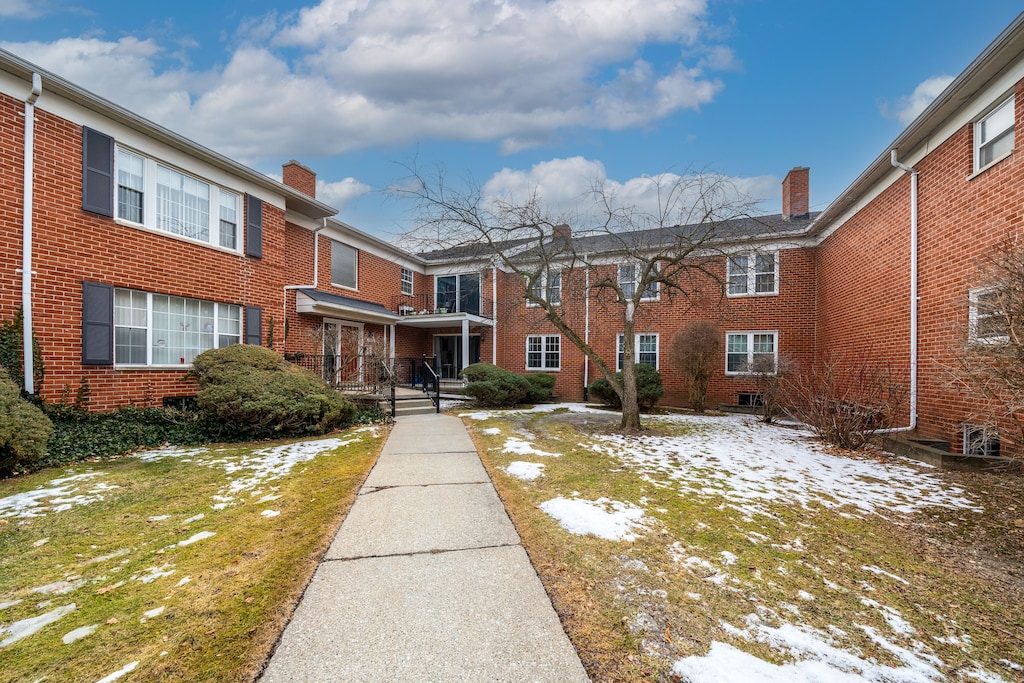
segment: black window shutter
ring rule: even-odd
[[[114,186],[114,141],[112,137],[83,126],[83,210],[113,218]]]
[[[245,306],[245,343],[252,345],[262,345],[262,311],[260,307],[250,306]]]
[[[84,281],[83,286],[83,301],[82,320],[83,324],[82,365],[113,365],[113,298],[114,288],[110,285]]]
[[[256,258],[262,258],[262,231],[263,203],[260,199],[247,194],[246,223],[246,255]]]

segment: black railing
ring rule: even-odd
[[[482,297],[459,297],[453,294],[443,294],[435,296],[432,292],[413,295],[396,295],[392,297],[392,310],[400,316],[433,315],[441,315],[453,313],[467,313],[488,319],[492,318],[492,300]]]
[[[432,385],[434,390],[434,396],[431,398],[435,405],[436,412],[440,413],[440,378],[434,367],[430,364],[436,361],[436,357],[429,357],[425,355],[422,357],[423,381],[423,388],[425,393],[429,394],[429,386]]]

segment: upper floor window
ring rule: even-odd
[[[435,312],[451,313],[458,312],[480,315],[481,305],[481,286],[479,273],[469,273],[465,274],[439,276],[435,276]]]
[[[116,218],[164,232],[235,251],[239,248],[238,216],[240,212],[240,195],[176,170],[123,148],[117,148],[116,161],[117,179]]]
[[[984,117],[974,124],[975,171],[978,171],[1001,159],[1014,150],[1015,97],[1011,96]]]
[[[969,338],[971,342],[990,343],[1001,343],[1009,340],[1009,327],[1003,308],[999,290],[989,287],[983,287],[970,290],[969,295]]]
[[[562,275],[560,271],[554,270],[539,274],[534,282],[532,293],[535,298],[548,301],[552,305],[561,305],[561,285]],[[538,304],[529,300],[526,305],[533,306],[537,306]]]
[[[777,332],[741,332],[739,333],[726,333],[726,374],[774,373],[777,366],[778,357]]]
[[[632,298],[641,279],[641,273],[642,265],[638,263],[636,264],[618,264],[618,282],[625,298],[628,299]],[[657,300],[659,297],[659,282],[651,282],[646,285],[642,295],[641,300]]]
[[[331,282],[336,285],[356,289],[357,285],[357,275],[358,253],[356,249],[337,241],[331,240]]]
[[[727,260],[727,292],[729,296],[760,295],[778,294],[778,252],[772,253],[749,253],[732,255]]]
[[[206,350],[241,343],[241,306],[194,299],[157,294],[136,290],[117,288],[114,292],[114,363],[118,365],[178,366],[191,364],[195,357]]]
[[[404,267],[401,267],[401,290],[402,294],[411,295],[414,293],[414,275],[412,270]]]

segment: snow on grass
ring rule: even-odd
[[[657,485],[677,488],[683,495],[720,496],[746,515],[771,515],[765,504],[782,501],[808,507],[813,504],[831,508],[850,506],[864,513],[887,511],[910,513],[929,507],[977,510],[982,509],[961,488],[944,484],[939,478],[906,465],[830,455],[807,432],[762,424],[747,416],[706,417],[686,416],[661,416],[650,420],[687,426],[692,429],[682,436],[656,436],[596,435],[594,449],[609,454]]]
[[[53,595],[62,595],[75,590],[86,583],[86,579],[77,579],[75,580],[63,580],[30,589],[30,592],[37,593],[43,593]]]
[[[9,625],[0,626],[0,637],[6,636],[0,642],[0,647],[5,647],[24,638],[34,634],[46,626],[62,618],[76,609],[76,603],[71,604],[56,608],[44,614],[15,622]]]
[[[203,531],[195,534],[187,539],[180,541],[176,544],[179,547],[187,546],[199,541],[209,538],[215,535],[215,532]]]
[[[781,665],[770,663],[722,642],[713,642],[707,655],[686,657],[675,662],[671,673],[690,683],[744,683],[748,681],[775,683],[839,683],[871,681],[882,683],[928,683],[947,680],[935,667],[942,664],[920,643],[916,643],[917,652],[893,644],[869,627],[861,627],[879,647],[895,655],[902,665],[890,666],[880,664],[872,658],[865,658],[842,648],[832,635],[813,628],[785,623],[778,627],[767,626],[757,615],[748,615],[745,630],[723,623],[722,627],[738,638],[765,643],[781,654],[790,656],[794,661]],[[992,677],[984,680],[1003,681],[999,676],[976,668],[978,675]]]
[[[243,491],[254,489],[268,482],[286,477],[295,466],[347,445],[360,441],[359,437],[344,439],[336,438],[299,442],[259,449],[238,457],[212,460],[208,464],[221,466],[230,475],[243,475],[231,481],[220,494],[225,498]]]
[[[136,580],[148,584],[160,578],[171,575],[174,571],[171,564],[165,564],[160,567],[152,567],[148,568],[142,573],[131,576],[131,580]]]
[[[492,428],[487,428],[483,429],[481,433],[485,435],[497,435],[501,433],[501,429],[496,427]]]
[[[260,514],[264,517],[270,518],[275,517],[280,515],[280,511],[267,509],[269,510],[263,510]]]
[[[879,575],[888,577],[905,585],[911,585],[908,581],[894,574],[888,572],[876,566],[862,566],[861,569]]]
[[[112,683],[129,673],[135,670],[139,663],[139,661],[133,661],[121,669],[112,673],[96,682],[99,683]]]
[[[118,487],[101,482],[90,482],[92,478],[105,476],[103,472],[89,471],[52,480],[45,487],[0,498],[0,518],[14,517],[19,518],[28,518],[39,517],[49,512],[60,512],[71,509],[77,505],[86,505],[103,500],[105,493]]]
[[[520,461],[513,461],[504,470],[508,475],[527,481],[534,480],[542,476],[545,465],[537,463],[533,463]]]
[[[560,454],[553,453],[539,450],[534,447],[532,443],[516,437],[509,437],[506,441],[503,447],[502,453],[511,453],[517,455],[533,455],[547,457],[560,457]]]
[[[98,628],[100,624],[94,624],[77,628],[69,632],[62,637],[63,644],[67,645],[93,634]]]
[[[568,532],[579,535],[592,535],[609,540],[634,541],[637,537],[636,530],[643,529],[644,509],[634,505],[603,498],[593,501],[589,501],[576,498],[570,499],[559,497],[540,504],[539,508],[556,520]]]

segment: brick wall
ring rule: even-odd
[[[984,408],[977,397],[967,396],[950,384],[950,370],[956,355],[966,342],[968,288],[979,284],[977,259],[1004,238],[1021,235],[1024,194],[1024,161],[1015,154],[973,177],[972,125],[966,125],[915,165],[919,172],[919,435],[948,440],[956,451],[960,451],[962,424]],[[868,358],[892,367],[900,381],[909,382],[909,272],[910,178],[905,175],[822,243],[818,250],[819,357],[837,351],[850,358]],[[1024,124],[1024,83],[1016,84],[1016,131]],[[903,423],[909,418],[904,410]]]

